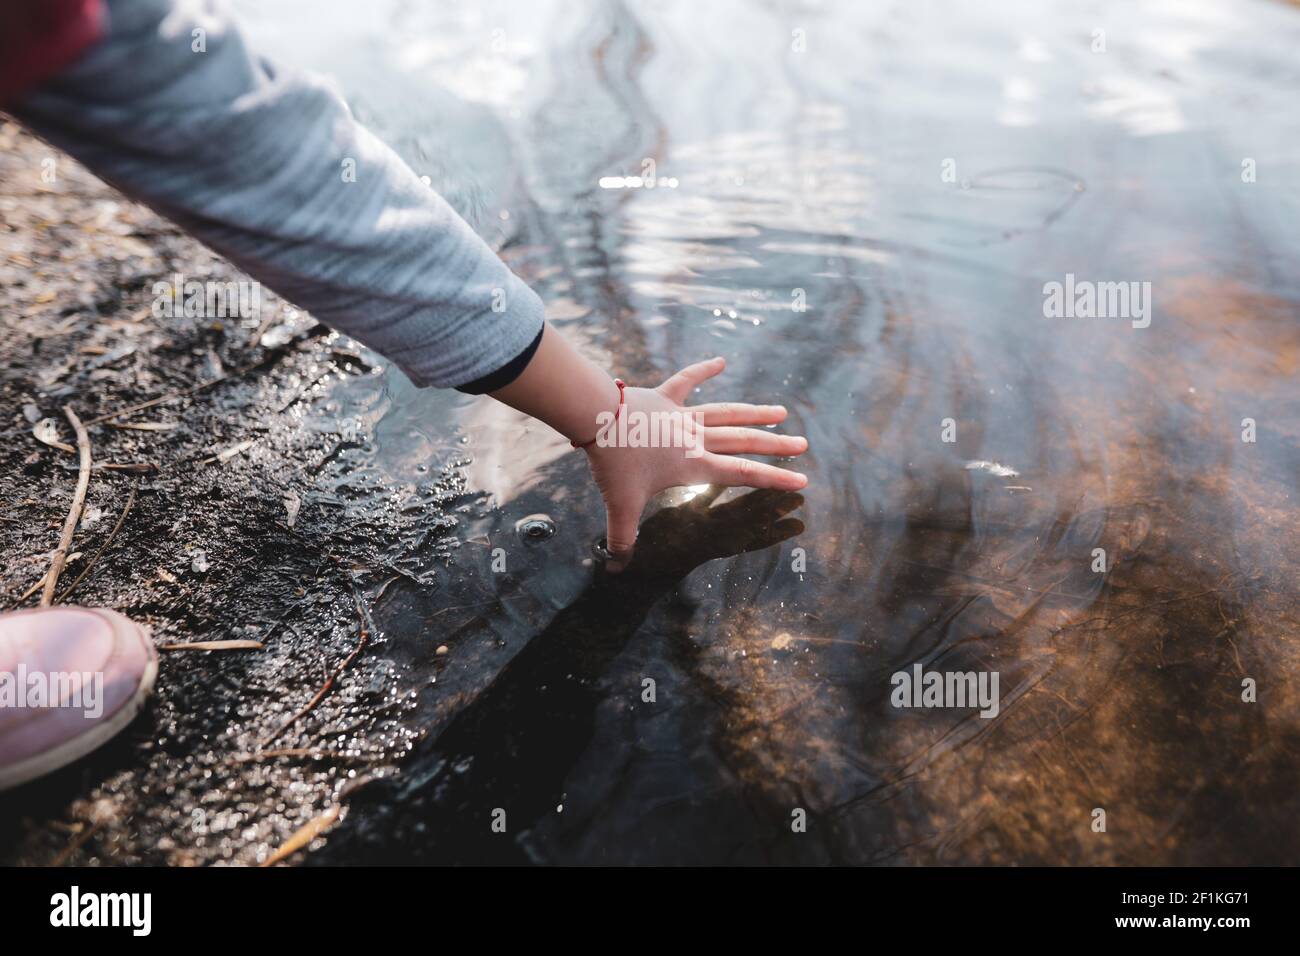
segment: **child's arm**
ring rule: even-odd
[[[596,436],[598,413],[614,411],[619,391],[608,374],[580,355],[555,328],[544,327],[542,303],[452,210],[386,146],[354,121],[341,99],[321,80],[273,67],[251,54],[236,26],[217,7],[183,8],[169,0],[109,0],[107,35],[73,65],[16,105],[18,118],[127,194],[157,209],[247,272],[323,322],[363,342],[396,363],[415,383],[484,392],[541,420],[578,443]],[[730,456],[736,453],[794,455],[806,449],[806,441],[738,427],[783,421],[783,407],[701,406],[704,428],[689,425],[705,452],[694,458],[679,448],[586,447],[592,469],[607,505],[610,550],[629,557],[641,511],[651,495],[669,486],[704,483],[798,489],[804,476]],[[677,412],[694,386],[722,370],[721,359],[687,368],[656,389],[627,388],[627,412]],[[203,30],[204,52],[194,50],[194,29]]]
[[[418,386],[460,386],[500,369],[527,348],[542,328],[543,308],[539,298],[511,272],[465,222],[388,147],[355,121],[337,93],[322,79],[269,64],[254,54],[222,4],[178,4],[171,0],[108,0],[105,35],[78,60],[15,104],[12,111],[25,124],[130,196],[158,210],[255,278],[328,325],[363,342],[395,362]],[[201,30],[203,52],[196,52],[194,30]]]

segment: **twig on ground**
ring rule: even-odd
[[[50,606],[53,602],[58,579],[64,565],[73,536],[80,519],[89,482],[91,465],[91,448],[88,434],[85,427],[69,404],[64,407],[64,412],[76,433],[80,458],[79,476],[71,507],[63,528],[58,547],[54,554],[50,570],[46,578],[40,606]]]
[[[159,466],[151,462],[135,462],[125,463],[103,462],[95,462],[92,466],[92,472],[109,472],[142,475],[153,474],[161,471]],[[74,454],[78,451],[70,446],[67,450]]]
[[[19,597],[7,610],[15,609],[36,593],[41,590],[49,575],[49,568],[45,573]],[[81,552],[75,552],[72,554],[68,555],[64,565],[70,564],[81,557]]]
[[[336,804],[328,810],[316,817],[300,828],[273,854],[260,865],[263,867],[273,866],[309,845],[313,840],[337,821],[341,812],[341,805]]]
[[[202,466],[225,461],[251,448],[255,445],[255,440],[246,440],[198,462]]]
[[[394,575],[383,582],[377,592],[371,604],[372,608],[379,604],[387,592],[389,587],[396,581],[401,579],[399,575]]]
[[[133,506],[138,488],[138,481],[132,488],[122,512],[107,538],[73,582],[57,599],[61,602],[65,602],[70,595],[83,581],[94,567],[99,559],[113,542],[123,525]]]
[[[140,431],[160,432],[173,430],[178,427],[177,423],[171,422],[142,422],[138,423],[130,422],[119,422],[111,421],[106,423],[115,428]]]
[[[366,614],[361,602],[360,594],[354,585],[352,589],[357,609],[359,622],[359,641],[352,651],[326,680],[319,690],[307,704],[282,724],[277,731],[260,742],[262,747],[281,736],[287,730],[307,714],[311,712],[329,692],[337,679],[352,662],[367,646],[369,638],[369,630]]]
[[[122,473],[142,475],[155,473],[161,470],[156,464],[148,462],[137,462],[135,463],[106,463],[95,466],[95,470],[104,470]]]
[[[64,866],[69,858],[96,833],[100,830],[107,821],[101,820],[85,826],[80,832],[50,863],[51,868]]]
[[[159,649],[165,651],[210,651],[233,650],[251,650],[260,649],[265,645],[261,642],[247,639],[232,639],[228,640],[200,641],[171,643],[160,645]]]
[[[229,373],[216,378],[205,381],[189,388],[180,390],[169,394],[93,418],[86,424],[94,426],[117,418],[189,396],[207,389],[229,378]]]

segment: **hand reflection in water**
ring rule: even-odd
[[[606,570],[617,572],[628,570],[631,586],[644,586],[652,582],[678,581],[704,562],[764,548],[803,532],[803,525],[798,519],[783,517],[802,505],[804,499],[797,493],[761,490],[739,496],[721,505],[713,506],[725,488],[710,485],[679,505],[662,508],[641,524],[637,539],[637,549],[630,561],[608,560]]]
[[[366,835],[344,825],[331,841],[340,853],[369,856],[364,837],[373,836],[384,860],[392,864],[396,846],[410,851],[410,862],[505,862],[522,859],[516,839],[491,832],[493,809],[505,810],[509,835],[530,828],[561,801],[565,779],[592,740],[597,706],[609,696],[625,696],[629,702],[639,699],[640,686],[600,687],[599,682],[656,602],[703,562],[774,546],[802,532],[803,522],[787,516],[804,502],[798,493],[758,490],[715,505],[721,490],[711,487],[681,505],[663,508],[642,524],[634,558],[622,573],[608,574],[599,569],[590,587],[511,660],[493,682],[438,735],[421,740],[397,777],[360,789],[355,799],[371,804]]]

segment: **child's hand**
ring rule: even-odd
[[[798,491],[808,483],[805,475],[736,456],[742,454],[796,456],[807,450],[808,442],[801,436],[787,436],[752,427],[780,423],[787,417],[785,407],[727,403],[702,404],[688,408],[683,403],[699,384],[723,371],[726,362],[720,357],[686,367],[654,389],[627,387],[621,416],[626,416],[630,426],[640,413],[647,422],[651,413],[671,413],[665,421],[681,421],[682,447],[627,447],[601,442],[586,447],[591,469],[607,507],[607,546],[613,558],[607,569],[616,573],[630,561],[643,508],[652,496],[670,487],[705,484]],[[610,440],[617,439],[617,431],[610,429]]]
[[[785,407],[726,403],[683,406],[693,388],[725,369],[724,359],[716,358],[687,367],[654,389],[625,388],[620,420],[634,426],[636,416],[666,412],[680,423],[681,447],[621,447],[600,441],[589,445],[593,436],[600,439],[600,416],[614,413],[620,394],[609,374],[577,351],[565,336],[547,324],[533,358],[513,382],[490,393],[495,399],[550,425],[569,440],[582,443],[607,509],[607,545],[613,557],[606,570],[618,572],[631,558],[639,520],[649,498],[667,488],[686,485],[738,486],[796,491],[808,484],[804,475],[735,456],[741,454],[796,456],[808,449],[804,437],[779,435],[753,426],[781,423],[787,415]]]

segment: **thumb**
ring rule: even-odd
[[[617,573],[623,569],[631,559],[636,540],[639,521],[644,504],[638,499],[623,499],[618,501],[607,502],[607,528],[606,545],[611,558],[607,565],[607,570]]]

